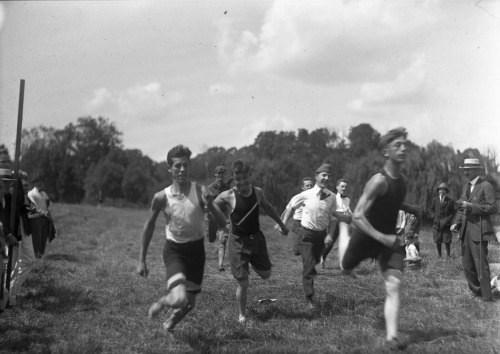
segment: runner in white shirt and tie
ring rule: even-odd
[[[303,287],[306,300],[306,306],[309,310],[314,308],[313,296],[314,294],[314,280],[316,273],[315,265],[319,263],[324,244],[324,240],[327,233],[331,236],[334,230],[335,217],[342,221],[348,222],[347,217],[343,214],[336,211],[337,207],[335,194],[327,188],[331,177],[331,165],[324,163],[316,170],[315,177],[316,183],[314,187],[299,194],[292,198],[291,203],[292,209],[287,210],[282,219],[285,224],[292,214],[292,210],[303,206],[301,225],[297,230],[298,236],[298,247],[303,263]]]

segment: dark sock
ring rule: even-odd
[[[442,255],[442,250],[441,252],[442,246],[442,244],[440,243],[438,243],[436,244],[438,252],[438,256],[441,257]]]

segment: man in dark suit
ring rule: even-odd
[[[433,199],[430,208],[430,215],[433,219],[433,240],[437,247],[438,255],[440,258],[442,255],[442,243],[444,243],[446,248],[447,256],[451,257],[450,245],[452,240],[452,236],[450,228],[455,214],[454,201],[448,196],[449,190],[448,186],[444,183],[441,183],[438,188],[438,196]]]
[[[463,171],[469,182],[464,188],[460,200],[460,208],[457,213],[453,224],[450,229],[453,231],[459,231],[462,253],[462,263],[469,288],[476,296],[480,296],[486,301],[492,300],[490,285],[490,271],[487,259],[488,249],[488,240],[494,238],[494,230],[489,216],[497,212],[497,207],[495,203],[495,194],[492,185],[479,175],[484,167],[479,164],[479,160],[474,158],[469,158],[464,160],[464,166],[460,167]]]

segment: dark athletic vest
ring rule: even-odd
[[[259,216],[259,206],[257,205],[249,215],[245,219],[240,225],[236,225],[251,209],[257,202],[256,194],[253,186],[252,188],[252,192],[249,197],[244,197],[240,195],[237,191],[234,191],[236,200],[235,207],[230,216],[232,227],[232,234],[239,236],[248,236],[256,233],[260,231]]]
[[[383,169],[381,172],[384,176],[387,182],[388,186],[386,193],[382,196],[377,198],[372,205],[367,213],[367,218],[373,227],[377,230],[385,234],[394,234],[399,210],[405,198],[406,191],[404,179],[402,175],[397,179],[394,179],[387,175]]]

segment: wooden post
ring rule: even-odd
[[[13,177],[14,179],[12,200],[11,205],[10,226],[14,236],[16,237],[17,233],[16,226],[16,218],[20,218],[17,212],[17,204],[19,188],[18,184],[19,174],[20,144],[21,146],[22,120],[23,114],[24,92],[25,80],[22,79],[20,83],[20,91],[17,126],[16,143],[14,163],[14,173]],[[13,246],[9,246],[9,257],[7,267],[6,282],[6,286],[10,291],[10,284],[12,268],[13,256]]]

